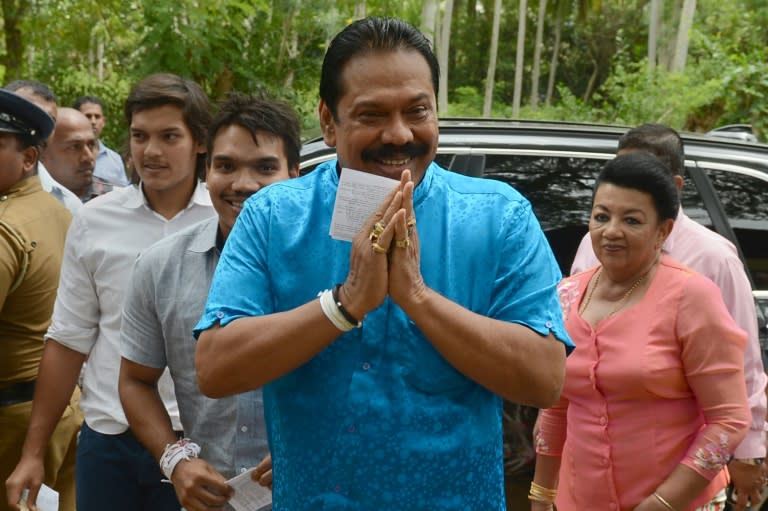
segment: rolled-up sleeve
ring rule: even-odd
[[[89,242],[87,225],[83,215],[76,215],[67,234],[58,290],[51,324],[46,335],[46,339],[53,339],[65,346],[84,354],[89,353],[97,339],[99,328],[99,302],[92,274],[88,267],[87,248]]]

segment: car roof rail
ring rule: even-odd
[[[733,124],[714,128],[716,129],[711,130],[705,134],[706,136],[728,138],[739,140],[746,142],[758,142],[757,138],[751,125],[747,124]]]

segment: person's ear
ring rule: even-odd
[[[673,177],[675,185],[679,192],[682,191],[683,186],[684,184],[684,180],[683,176],[679,175],[674,175]]]
[[[318,108],[319,118],[324,141],[329,147],[335,147],[336,144],[335,121],[333,114],[329,106],[321,98]]]
[[[300,168],[299,170],[299,166],[298,162],[295,166],[289,169],[289,177],[291,178],[295,178],[299,176]]]
[[[674,223],[674,219],[667,219],[660,223],[659,227],[657,240],[656,245],[657,250],[661,248],[673,229]]]
[[[36,164],[38,160],[39,153],[37,147],[30,146],[23,150],[22,170],[25,177],[33,174],[36,168]]]

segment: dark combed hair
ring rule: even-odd
[[[424,57],[430,68],[435,97],[438,93],[440,72],[438,61],[431,48],[429,40],[414,26],[402,20],[394,18],[372,16],[354,22],[337,34],[331,42],[324,57],[322,65],[319,94],[336,119],[338,102],[343,94],[341,77],[344,66],[354,57],[363,54],[383,50],[415,50]]]
[[[631,129],[619,139],[618,150],[643,150],[653,154],[675,175],[683,176],[685,167],[684,143],[679,134],[673,129],[665,125],[648,123]]]
[[[263,94],[246,94],[238,92],[230,92],[220,104],[217,112],[210,126],[207,144],[207,153],[210,158],[216,136],[223,129],[229,126],[238,125],[249,131],[255,141],[259,131],[273,134],[282,140],[287,163],[291,170],[299,164],[301,143],[300,121],[294,110],[286,103],[269,97]]]
[[[184,121],[197,144],[205,145],[207,140],[207,131],[211,121],[211,106],[208,96],[196,82],[170,73],[158,73],[149,76],[137,83],[131,90],[125,103],[124,112],[126,123],[130,128],[133,115],[138,112],[167,105],[175,105],[181,109]],[[199,155],[196,164],[196,172],[198,179],[205,179],[205,155]],[[137,173],[133,172],[134,182],[138,177]]]
[[[680,203],[679,194],[673,178],[668,169],[660,160],[650,153],[639,151],[618,156],[606,163],[597,178],[594,189],[595,193],[603,183],[609,183],[619,187],[641,191],[648,194],[651,198],[661,221],[668,219],[675,219],[678,213]]]
[[[84,95],[77,98],[73,103],[72,108],[79,110],[83,105],[88,104],[94,104],[99,106],[103,109],[105,108],[103,103],[101,99],[95,96],[89,95]]]
[[[3,89],[13,92],[26,88],[31,90],[32,94],[39,97],[48,102],[57,102],[57,98],[54,92],[45,84],[35,80],[24,79],[22,80],[15,80],[7,84]]]

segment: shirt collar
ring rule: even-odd
[[[219,219],[217,214],[216,216],[204,221],[204,224],[197,233],[193,241],[189,245],[189,251],[199,253],[205,253],[216,248],[216,243],[219,230]]]
[[[39,177],[35,175],[32,175],[19,181],[4,193],[0,193],[0,196],[7,198],[7,197],[12,195],[16,197],[25,196],[37,191],[43,191]]]
[[[195,189],[185,209],[188,209],[194,205],[207,206],[213,206],[206,186],[204,182],[198,181]],[[143,183],[140,182],[138,185],[129,185],[135,191],[128,197],[124,203],[125,206],[129,208],[137,208],[144,206],[150,210],[152,210],[146,199],[143,190]]]
[[[414,189],[414,204],[418,204],[427,196],[432,183],[433,178],[435,171],[439,167],[434,161],[429,164],[421,181]],[[328,162],[328,166],[330,178],[334,185],[338,187],[340,171],[340,166],[337,159],[333,159]]]
[[[674,250],[674,246],[679,233],[680,233],[683,228],[682,224],[686,222],[688,218],[684,213],[681,206],[680,208],[674,222],[673,227],[669,235],[665,241],[662,247],[662,252],[669,254]]]

